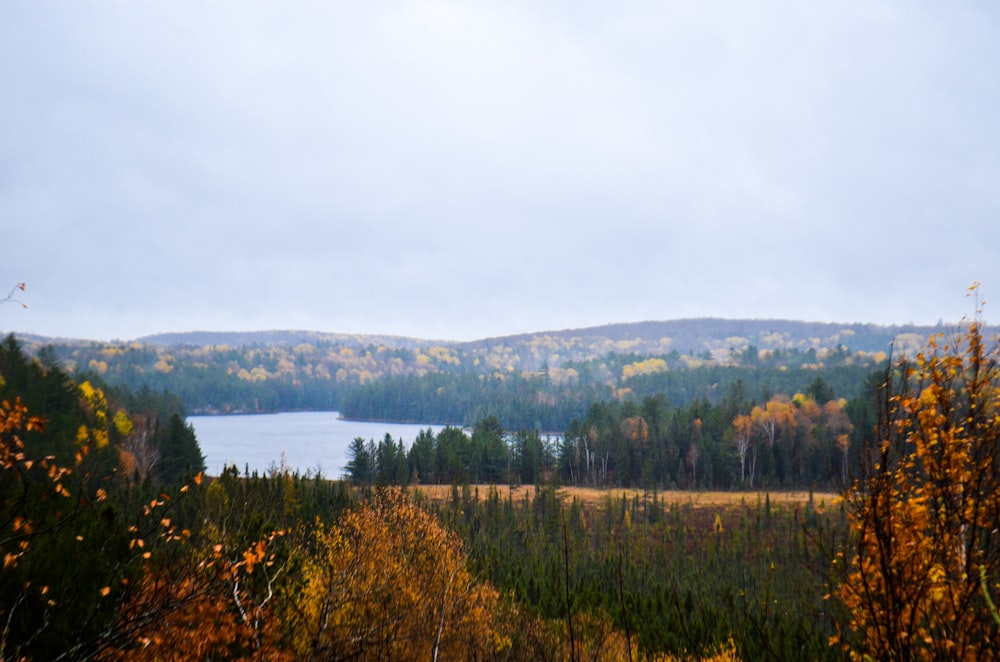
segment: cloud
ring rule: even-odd
[[[904,2],[854,3],[833,8],[796,3],[723,7],[701,2],[551,5],[443,1],[379,3],[265,3],[23,4],[5,9],[0,25],[0,84],[6,93],[0,120],[12,130],[0,146],[0,213],[12,253],[2,272],[29,283],[29,314],[2,312],[1,327],[60,335],[128,337],[168,330],[290,328],[462,338],[618,321],[711,315],[887,322],[930,322],[968,312],[962,293],[971,280],[1000,281],[993,254],[1000,208],[996,81],[1000,64],[996,9],[982,5],[915,6]]]

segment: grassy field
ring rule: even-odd
[[[756,504],[765,500],[765,492],[685,491],[661,491],[656,493],[659,500],[666,503],[690,504],[694,507],[728,507]],[[565,500],[576,498],[588,505],[598,504],[607,497],[619,498],[623,496],[630,499],[638,495],[641,499],[645,496],[651,498],[653,492],[636,489],[602,489],[582,487],[561,487],[556,493]],[[518,501],[534,493],[534,485],[513,486],[480,484],[470,486],[471,490],[479,495],[479,499],[485,499],[491,489],[496,489],[504,499],[509,495]],[[797,505],[806,503],[809,499],[809,492],[797,491],[776,491],[766,493],[773,505]],[[420,485],[411,487],[421,492],[434,501],[446,501],[453,490],[451,485]],[[833,493],[816,492],[812,494],[814,503],[832,505],[840,495]]]

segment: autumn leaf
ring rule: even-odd
[[[906,659],[996,659],[1000,636],[981,597],[975,569],[993,574],[1000,571],[1000,541],[995,534],[1000,515],[1000,477],[995,469],[995,458],[1000,457],[1000,366],[997,347],[988,348],[982,330],[980,310],[965,332],[946,342],[943,337],[931,338],[914,360],[904,360],[889,368],[879,398],[879,423],[874,441],[865,449],[863,473],[843,495],[856,542],[845,564],[838,595],[849,614],[849,625],[855,637],[844,637],[856,658],[901,659],[900,642],[906,642]]]

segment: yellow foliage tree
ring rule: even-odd
[[[478,659],[507,645],[493,627],[492,614],[499,598],[494,588],[477,582],[468,571],[460,539],[397,489],[382,491],[358,508],[344,515],[336,525],[317,527],[311,551],[304,560],[305,585],[296,606],[297,614],[285,617],[292,626],[297,655],[314,659],[386,659],[401,660]]]
[[[755,425],[759,427],[768,442],[769,448],[773,447],[775,441],[783,428],[796,426],[796,422],[794,405],[784,396],[778,395],[767,402],[764,407],[755,406],[751,412],[750,416]]]
[[[651,358],[641,361],[637,361],[623,366],[622,373],[622,380],[624,381],[636,376],[658,373],[667,371],[667,365],[665,360],[658,358]]]
[[[838,559],[845,573],[838,595],[848,609],[851,634],[843,642],[856,659],[903,660],[996,660],[1000,649],[1000,631],[989,610],[988,596],[980,582],[981,571],[994,582],[1000,573],[1000,442],[1000,371],[996,347],[987,349],[979,309],[975,319],[950,344],[936,336],[912,362],[903,360],[888,374],[880,396],[877,437],[864,458],[863,476],[846,492],[845,499],[855,535],[854,552]]]

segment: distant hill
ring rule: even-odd
[[[500,345],[512,346],[529,345],[543,338],[556,339],[565,345],[589,345],[611,343],[619,350],[626,348],[636,353],[675,350],[682,353],[712,352],[744,349],[751,345],[759,349],[793,349],[804,350],[836,347],[841,345],[855,352],[870,352],[887,351],[894,341],[923,343],[933,333],[950,330],[945,326],[851,324],[777,320],[698,318],[677,320],[611,324],[589,328],[533,333],[485,339],[453,345],[469,350],[494,347]]]
[[[225,345],[230,347],[269,346],[292,346],[306,343],[317,344],[367,346],[372,345],[411,349],[437,341],[430,341],[398,336],[369,334],[358,335],[295,330],[267,330],[265,331],[231,332],[197,331],[156,334],[139,338],[135,341],[144,344],[167,347],[172,346],[214,346]]]
[[[924,346],[932,333],[951,330],[944,326],[842,324],[773,320],[690,319],[616,324],[514,335],[461,342],[383,335],[343,334],[296,330],[173,333],[148,336],[132,341],[94,341],[20,336],[27,351],[40,354],[47,345],[46,360],[57,360],[70,372],[97,374],[110,383],[178,394],[193,412],[251,412],[289,410],[334,410],[359,400],[394,408],[355,414],[359,417],[431,421],[426,412],[402,413],[404,406],[442,401],[441,408],[467,399],[465,410],[435,415],[435,420],[475,420],[471,404],[527,412],[543,403],[555,412],[554,398],[572,398],[577,409],[594,400],[668,390],[677,402],[694,393],[719,393],[719,384],[733,377],[724,370],[762,370],[760,375],[743,374],[745,381],[767,379],[772,389],[805,388],[800,384],[778,384],[782,371],[822,371],[841,393],[851,393],[866,372],[881,363],[892,348],[907,355]],[[807,385],[818,373],[801,374]]]
[[[700,318],[611,324],[586,328],[536,332],[468,341],[446,341],[377,334],[347,334],[294,330],[275,330],[244,332],[214,332],[200,331],[158,334],[139,338],[135,342],[160,347],[227,346],[232,348],[290,346],[305,344],[361,348],[376,347],[412,350],[433,347],[442,347],[474,355],[485,354],[502,347],[518,355],[525,369],[536,369],[542,364],[558,365],[568,360],[589,360],[610,353],[665,354],[674,351],[684,354],[710,353],[716,357],[753,346],[759,350],[799,350],[844,347],[853,352],[875,353],[889,350],[893,342],[903,349],[921,346],[932,333],[951,330],[946,326],[851,324],[780,320]]]

